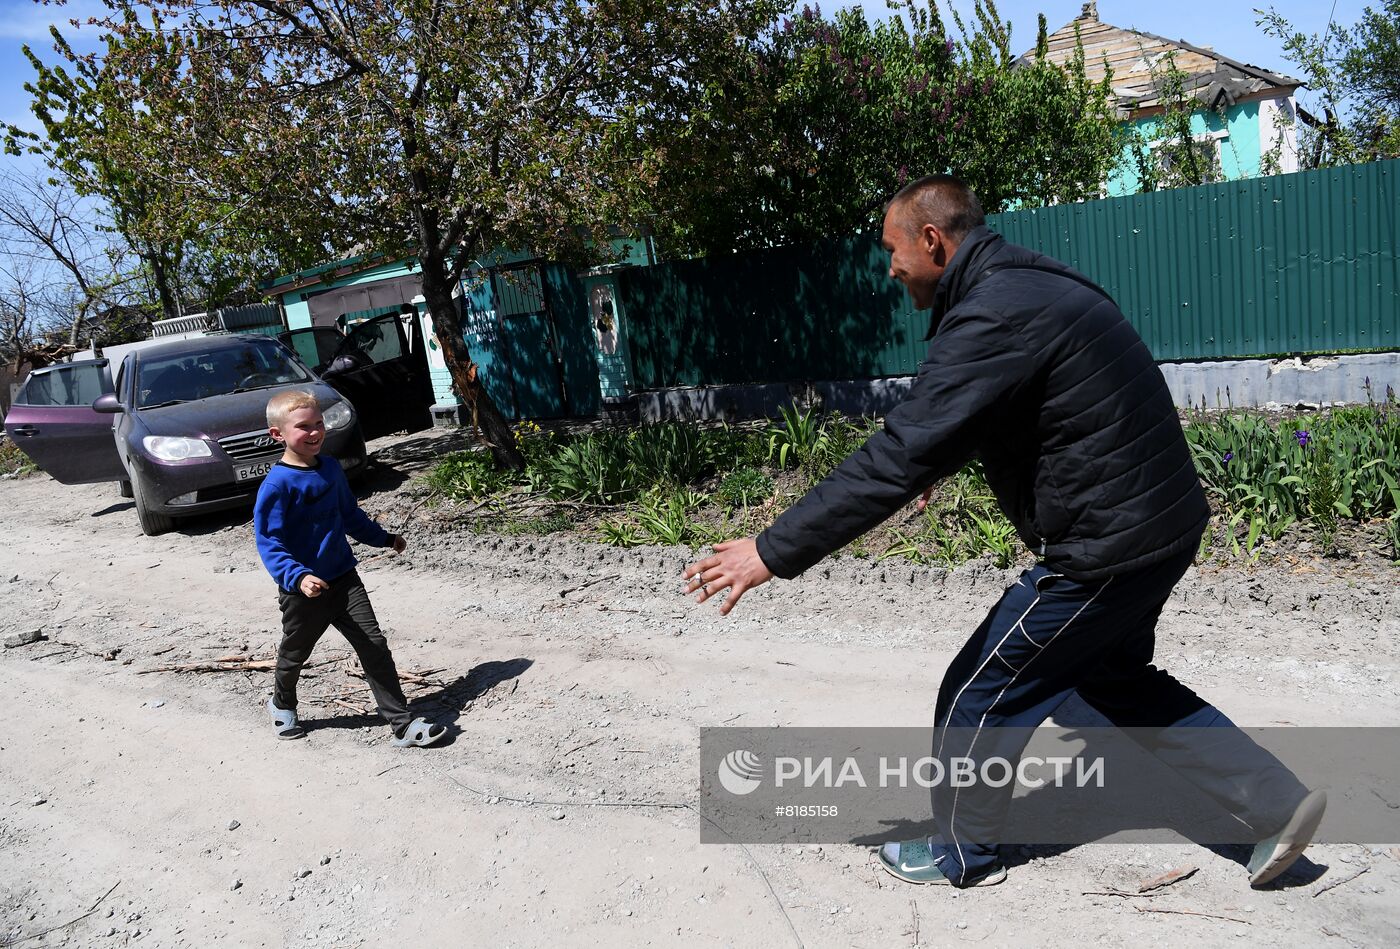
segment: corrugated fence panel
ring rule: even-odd
[[[618,287],[629,321],[629,338],[637,384],[642,387],[856,378],[905,373],[923,357],[921,340],[927,320],[912,311],[903,288],[888,278],[886,256],[872,236],[748,254],[677,262],[624,271]]]
[[[1060,259],[1102,284],[1111,293],[1159,360],[1202,360],[1311,352],[1400,349],[1400,160],[1124,197],[992,216],[987,223],[1009,240]],[[719,258],[671,263],[626,272],[620,288],[630,319],[630,343],[639,387],[864,378],[914,373],[923,356],[927,315],[914,312],[906,292],[887,276],[888,258],[873,235]]]
[[[1117,300],[1159,360],[1213,359],[1296,353],[1400,348],[1400,181],[1400,162],[1394,161],[1278,176],[992,216],[988,223],[1008,239],[1064,260],[1102,284]]]

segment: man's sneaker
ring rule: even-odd
[[[919,885],[956,885],[944,873],[940,866],[946,855],[934,856],[927,837],[908,841],[887,843],[878,851],[881,864],[888,873],[903,881]],[[969,881],[957,885],[965,887],[996,885],[1006,879],[1006,869],[998,863]]]
[[[1247,866],[1251,886],[1257,887],[1269,882],[1287,870],[1303,852],[1316,832],[1326,808],[1326,796],[1324,791],[1318,790],[1310,793],[1303,799],[1280,831],[1256,845]]]

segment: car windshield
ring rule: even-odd
[[[247,390],[310,381],[310,375],[279,345],[250,345],[234,348],[225,348],[206,353],[187,353],[162,357],[147,357],[139,363],[136,380],[136,406],[144,408],[190,401]]]

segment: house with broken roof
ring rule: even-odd
[[[1192,147],[1216,167],[1218,180],[1233,180],[1298,170],[1295,129],[1298,121],[1310,118],[1296,106],[1294,95],[1301,81],[1229,58],[1211,48],[1100,21],[1096,2],[1087,2],[1078,17],[1049,36],[1047,58],[1064,66],[1073,59],[1077,43],[1083,46],[1087,79],[1098,83],[1108,74],[1118,113],[1149,159],[1161,165],[1170,161],[1174,150],[1160,147],[1169,139],[1163,124],[1164,112],[1176,103],[1189,106]],[[1124,159],[1104,186],[1107,196],[1131,195],[1142,189],[1138,170],[1125,145]]]

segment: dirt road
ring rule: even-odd
[[[698,728],[709,725],[926,725],[941,669],[1012,575],[978,565],[954,572],[843,560],[751,594],[728,620],[679,596],[680,549],[618,551],[563,538],[483,538],[442,525],[428,506],[411,511],[408,554],[368,560],[361,569],[402,669],[423,673],[409,691],[426,713],[455,725],[453,743],[435,751],[390,749],[342,640],[328,633],[301,692],[308,740],[276,742],[262,712],[268,672],[146,672],[162,666],[272,653],[278,629],[274,589],[257,561],[246,516],[211,518],[160,539],[141,536],[131,508],[110,486],[65,488],[41,476],[0,484],[0,626],[6,635],[41,627],[48,640],[0,652],[0,682],[8,721],[0,748],[0,945],[304,946],[619,945],[812,946],[1233,944],[1400,945],[1400,849],[1321,844],[1279,888],[1251,892],[1237,862],[1193,845],[1098,845],[1012,854],[1009,881],[996,888],[956,892],[906,887],[874,869],[864,847],[701,846],[695,813]],[[1157,658],[1243,724],[1400,725],[1400,596],[1394,571],[1356,575],[1303,563],[1295,572],[1195,571],[1166,611]],[[1200,872],[1150,899],[1083,894],[1122,888],[1188,863]],[[392,528],[410,512],[409,485],[364,499]]]

